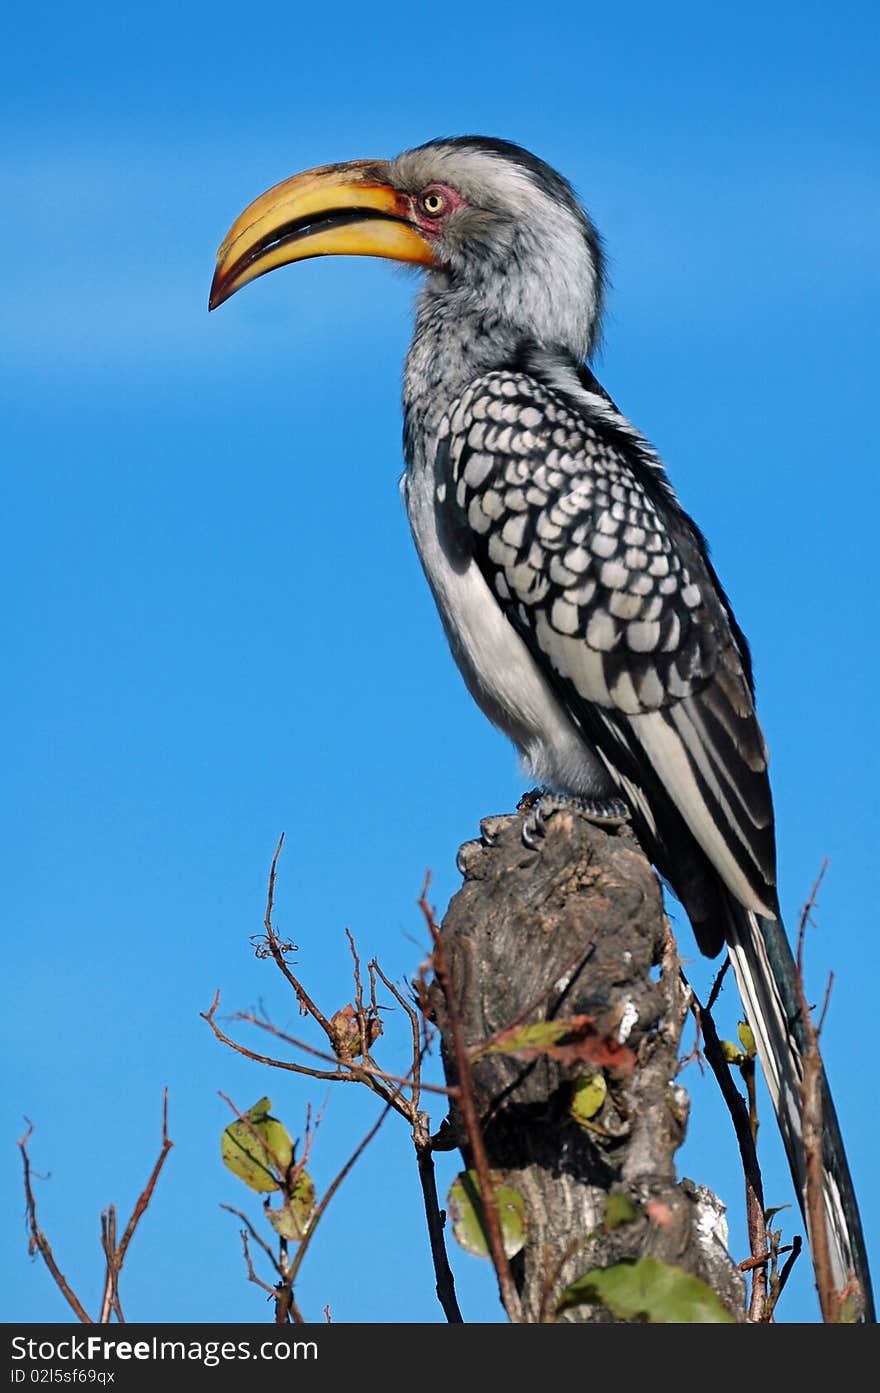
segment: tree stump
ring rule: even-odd
[[[685,1270],[710,1286],[734,1320],[744,1320],[744,1281],[728,1253],[724,1206],[707,1188],[676,1177],[674,1156],[685,1135],[689,1101],[676,1077],[687,997],[657,877],[627,827],[609,833],[567,808],[551,815],[535,851],[522,841],[523,813],[483,821],[483,841],[466,843],[458,853],[464,884],[451,901],[441,927],[448,982],[464,1042],[470,1049],[475,1094],[490,1165],[523,1198],[527,1222],[525,1245],[510,1264],[525,1320],[612,1321],[618,1318],[603,1304],[576,1305],[556,1315],[560,1294],[585,1271],[649,1256]],[[570,1112],[578,1080],[600,1069],[608,1088],[605,1101],[584,1126]],[[459,1085],[446,1002],[437,978],[431,986],[431,1005],[441,1033],[444,1067],[449,1085]],[[572,1022],[555,1046],[530,1051],[528,1024],[541,1021]],[[473,1157],[455,1105],[434,1144],[460,1148],[468,1168]],[[608,1199],[615,1194],[629,1197],[637,1217],[612,1227]]]

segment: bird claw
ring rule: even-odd
[[[591,798],[573,795],[563,795],[545,792],[534,804],[523,820],[522,841],[531,850],[537,849],[536,838],[546,836],[546,821],[554,812],[570,810],[578,812],[594,825],[610,828],[619,827],[630,819],[629,809],[622,800],[614,797],[602,798]]]
[[[546,834],[546,826],[544,812],[542,806],[544,799],[547,795],[542,795],[532,806],[526,815],[523,821],[521,836],[525,846],[531,850],[537,850],[536,838],[543,838]]]

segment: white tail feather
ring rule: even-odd
[[[787,1010],[782,985],[769,957],[764,932],[757,915],[732,903],[728,934],[729,955],[776,1116],[809,1235],[809,1218],[806,1202],[806,1161],[803,1138],[801,1085],[803,1076],[802,1059],[791,1024],[791,1002]],[[823,1198],[833,1282],[837,1290],[841,1292],[854,1272],[864,1281],[861,1262],[857,1260],[838,1181],[826,1164],[823,1176]],[[864,1294],[870,1303],[870,1287]]]

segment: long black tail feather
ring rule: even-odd
[[[808,1035],[798,989],[796,964],[782,923],[748,911],[730,898],[728,902],[727,941],[731,962],[770,1094],[804,1218],[809,1233],[809,1217],[806,1204],[806,1157],[803,1138],[801,1086]],[[859,1212],[841,1133],[824,1069],[821,1077],[823,1116],[823,1199],[833,1277],[836,1288],[841,1292],[854,1276],[862,1291],[864,1321],[873,1323],[876,1319],[868,1260]]]

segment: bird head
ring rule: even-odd
[[[250,204],[233,224],[218,253],[208,307],[212,310],[249,282],[282,265],[318,256],[340,254],[380,256],[426,269],[432,300],[448,300],[459,314],[470,311],[500,320],[545,344],[562,345],[581,358],[593,350],[598,334],[604,287],[604,263],[599,236],[567,181],[541,160],[513,143],[481,137],[435,140],[389,160],[360,160],[313,169],[277,184]]]

